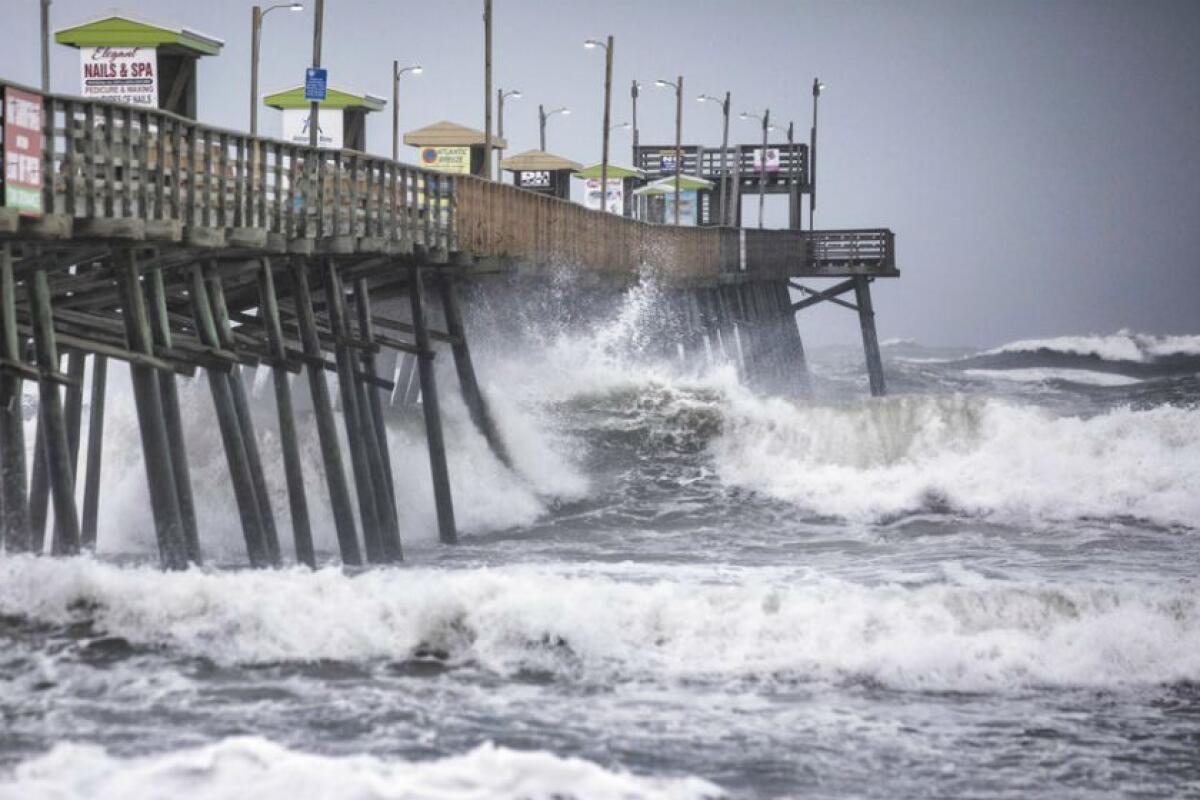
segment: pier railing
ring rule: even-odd
[[[233,246],[292,252],[326,248],[342,252],[410,252],[416,246],[443,258],[456,253],[470,259],[575,267],[630,279],[648,269],[686,283],[798,275],[895,274],[892,232],[884,230],[802,232],[679,227],[650,224],[587,209],[577,204],[474,177],[439,173],[355,151],[319,149],[218,128],[160,110],[45,93],[0,81],[0,90],[15,89],[40,96],[44,104],[42,156],[42,222],[24,224],[45,237],[172,241],[194,246]],[[15,213],[0,206],[0,234],[18,232]]]

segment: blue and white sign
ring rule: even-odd
[[[325,101],[327,93],[327,70],[323,68],[307,68],[305,79],[305,99],[308,101]]]

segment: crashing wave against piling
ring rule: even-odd
[[[771,568],[656,568],[642,566],[379,570],[349,578],[338,570],[164,574],[151,568],[120,568],[83,558],[56,561],[23,557],[0,559],[0,615],[18,615],[52,626],[91,622],[93,631],[126,639],[135,647],[164,647],[185,656],[237,665],[320,661],[394,664],[421,657],[443,659],[449,669],[481,669],[508,676],[536,673],[567,681],[606,685],[618,680],[784,683],[868,681],[901,689],[1002,691],[1032,685],[1105,686],[1165,684],[1200,680],[1200,598],[1186,586],[1149,587],[1085,582],[1000,581],[949,569],[941,583],[865,585],[823,575]]]

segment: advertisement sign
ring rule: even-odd
[[[126,103],[141,106],[158,107],[157,50],[152,47],[81,47],[80,52],[81,95],[87,99]]]
[[[341,109],[320,109],[318,117],[318,147],[329,149],[341,149],[343,145],[343,114]],[[282,139],[296,144],[307,145],[310,140],[309,123],[310,109],[283,109],[282,114]]]
[[[461,174],[469,174],[471,159],[470,147],[464,146],[455,146],[451,147],[425,147],[420,150],[420,166],[443,172]]]
[[[624,184],[621,178],[609,178],[606,207],[607,212],[621,215],[624,210]],[[585,207],[596,210],[601,208],[600,187],[601,181],[597,178],[590,178],[585,180]]]
[[[660,167],[661,174],[673,174],[677,171],[676,164],[675,152],[673,151],[660,151],[659,155]]]
[[[42,214],[42,166],[44,110],[42,97],[6,86],[4,90],[3,185],[5,206],[17,209],[19,214],[27,216],[38,216]]]
[[[766,155],[765,172],[770,173],[780,171],[780,152],[778,148],[772,147],[766,148]],[[755,172],[763,171],[762,160],[763,148],[755,148],[753,155],[753,168]]]
[[[319,102],[325,100],[327,95],[327,78],[328,70],[321,68],[313,68],[311,67],[306,69],[305,83],[305,100]]]
[[[532,170],[530,171],[521,171],[517,173],[518,181],[518,186],[529,189],[547,189],[551,187],[551,175],[549,170]]]
[[[698,213],[697,192],[693,190],[681,190],[680,195],[680,204],[679,225],[694,226],[698,224]],[[674,193],[663,194],[665,202],[665,221],[674,222]]]

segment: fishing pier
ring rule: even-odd
[[[569,267],[616,291],[652,277],[682,323],[665,347],[693,357],[720,350],[736,363],[746,381],[777,391],[802,391],[806,367],[794,313],[825,300],[849,307],[859,316],[872,394],[885,392],[871,301],[872,280],[897,276],[892,233],[885,229],[807,231],[659,225],[594,211],[565,200],[469,175],[434,172],[353,150],[320,149],[211,127],[170,111],[46,93],[0,80],[6,152],[24,153],[23,172],[7,186],[0,210],[0,533],[7,553],[46,551],[66,556],[96,545],[108,361],[128,363],[161,564],[172,570],[203,561],[203,539],[196,518],[176,380],[203,372],[209,385],[250,565],[282,564],[284,547],[266,491],[265,472],[241,366],[271,369],[296,562],[316,564],[289,375],[304,373],[321,449],[326,501],[333,511],[341,560],[346,564],[399,562],[403,554],[383,408],[394,388],[392,363],[402,353],[419,383],[441,542],[457,541],[434,359],[450,357],[470,417],[503,463],[509,453],[475,376],[461,290],[503,276],[530,287]],[[21,399],[25,380],[36,383],[39,400],[33,459],[28,463]],[[796,301],[789,290],[808,278],[837,278],[840,282]],[[88,437],[81,443],[86,361],[91,360]],[[408,315],[381,313],[381,298],[406,304]],[[337,375],[338,413],[325,375]],[[348,465],[338,438],[348,442]]]

